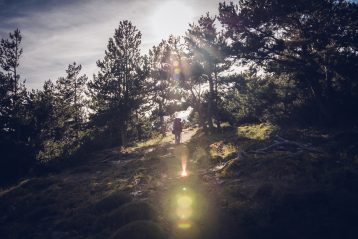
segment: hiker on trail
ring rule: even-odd
[[[180,142],[180,138],[182,130],[182,123],[180,118],[175,118],[173,122],[173,130],[172,132],[175,136],[175,144],[179,144]]]

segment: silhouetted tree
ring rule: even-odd
[[[130,21],[121,21],[112,38],[110,38],[105,53],[105,58],[101,61],[97,61],[97,66],[101,69],[98,73],[88,85],[92,99],[92,108],[96,113],[95,117],[103,116],[106,125],[110,124],[113,129],[120,133],[122,146],[127,144],[127,127],[132,114],[140,105],[143,98],[142,91],[145,77],[147,75],[144,58],[140,55],[141,34],[135,26]]]
[[[172,47],[170,43],[173,43],[173,36],[167,41],[163,40],[158,46],[154,46],[150,49],[149,53],[150,71],[150,77],[149,81],[151,85],[151,96],[150,100],[153,101],[152,110],[152,114],[154,118],[159,118],[159,126],[161,134],[164,135],[166,134],[166,128],[164,120],[164,116],[172,114],[171,109],[176,103],[180,98],[180,94],[177,93],[176,87],[178,84],[178,80],[176,77],[176,70],[179,64],[175,57],[172,53],[173,53]]]
[[[19,138],[19,126],[21,118],[19,114],[25,99],[26,95],[26,90],[23,83],[19,83],[20,76],[18,73],[18,69],[20,57],[23,51],[20,46],[22,38],[20,31],[17,29],[12,33],[10,33],[8,39],[2,39],[0,45],[0,65],[2,69],[1,75],[1,79],[2,93],[3,95],[1,104],[2,112],[1,116],[3,119],[4,127],[8,129],[9,131],[13,131],[17,138]],[[8,118],[6,120],[3,118]]]
[[[226,61],[225,50],[226,52],[226,40],[223,36],[217,29],[215,25],[216,17],[211,17],[208,13],[199,19],[198,24],[191,24],[185,39],[188,45],[188,49],[197,63],[201,65],[203,73],[200,77],[207,81],[209,86],[207,106],[207,117],[209,128],[213,130],[213,125],[212,118],[214,117],[216,120],[218,128],[220,128],[220,120],[218,114],[218,90],[220,82],[219,75],[222,71],[226,70],[229,66],[229,61]]]
[[[54,84],[49,80],[44,83],[42,90],[32,90],[29,94],[26,109],[29,115],[29,123],[31,126],[31,131],[29,135],[31,143],[31,146],[35,152],[37,159],[43,160],[45,157],[39,157],[39,152],[43,151],[45,148],[48,149],[52,147],[47,143],[55,137],[55,131],[57,124],[57,119],[55,113],[55,93]]]
[[[172,37],[169,42],[171,46],[172,52],[172,60],[177,63],[174,67],[174,79],[179,82],[178,86],[180,86],[182,98],[185,100],[184,105],[188,105],[193,107],[194,111],[198,114],[198,119],[199,127],[206,129],[206,118],[205,95],[207,92],[206,82],[207,80],[201,76],[205,73],[202,65],[198,61],[194,53],[194,51],[190,50],[188,45],[184,38],[180,37]]]
[[[199,77],[208,83],[207,108],[207,120],[210,129],[213,129],[213,123],[212,118],[214,117],[216,120],[218,128],[220,128],[220,119],[218,113],[219,112],[218,108],[219,104],[218,91],[220,80],[219,74],[230,67],[230,62],[226,60],[226,52],[227,44],[223,34],[218,31],[215,25],[216,17],[211,17],[208,12],[207,14],[199,19],[198,24],[190,24],[190,28],[189,28],[185,39],[193,62],[196,61],[196,68],[199,69],[199,63],[202,69],[202,73]]]
[[[9,34],[9,39],[1,39],[0,46],[0,130],[0,147],[2,152],[0,166],[1,170],[5,170],[0,174],[10,176],[15,176],[22,173],[28,169],[32,155],[28,140],[28,133],[27,114],[25,108],[27,97],[27,93],[24,84],[20,82],[20,76],[18,73],[19,60],[22,53],[22,50],[20,46],[22,38],[20,31],[18,29]]]
[[[69,65],[66,71],[67,76],[58,78],[54,85],[50,80],[45,82],[42,90],[38,90],[31,94],[32,109],[34,121],[35,129],[37,129],[37,146],[38,150],[37,157],[41,162],[47,162],[54,159],[69,158],[79,148],[82,143],[84,133],[82,133],[86,119],[84,92],[86,86],[87,76],[85,75],[80,76],[81,66],[74,63]]]
[[[9,34],[9,39],[2,39],[0,45],[0,56],[1,54],[0,62],[2,69],[6,72],[6,76],[8,77],[11,82],[11,90],[14,97],[16,99],[19,89],[19,81],[20,77],[18,73],[19,60],[21,55],[23,51],[20,46],[22,38],[19,28],[14,31],[14,32]]]
[[[283,101],[287,99],[293,100],[285,94],[280,99],[280,92],[285,93],[285,89],[281,89],[283,85],[277,83],[269,75],[262,76],[258,76],[254,69],[247,69],[244,73],[231,75],[222,78],[225,86],[224,91],[220,94],[223,99],[221,113],[222,117],[231,124],[254,123],[267,121],[272,122],[278,117],[284,118],[286,114],[281,106]]]
[[[79,76],[82,66],[75,63],[69,65],[66,71],[67,75],[66,77],[60,77],[56,82],[56,98],[57,104],[56,109],[58,118],[62,118],[62,123],[66,124],[66,127],[71,129],[75,131],[73,137],[78,138],[78,133],[81,128],[81,124],[84,122],[86,113],[84,107],[85,107],[84,94],[85,89],[87,80],[88,79],[86,75]]]

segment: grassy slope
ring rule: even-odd
[[[198,134],[191,141],[193,155],[203,165],[210,165],[217,170],[209,175],[218,179],[221,185],[223,205],[223,211],[227,212],[228,217],[234,222],[232,226],[238,228],[235,233],[244,238],[357,238],[358,224],[356,219],[358,215],[357,201],[358,197],[358,146],[357,141],[358,133],[343,131],[337,132],[321,131],[305,129],[281,129],[272,125],[263,124],[259,125],[242,126],[237,129],[227,128],[220,134],[215,134],[209,137]],[[298,149],[293,145],[286,145],[261,152],[258,150],[274,144],[277,135],[289,140],[297,142],[301,145],[307,146],[307,150]],[[212,161],[208,164],[206,156],[211,156]]]
[[[138,144],[124,152],[114,148],[92,154],[88,159],[87,163],[60,173],[41,178],[27,179],[18,184],[0,191],[0,238],[143,238],[142,233],[153,238],[239,238],[356,238],[357,198],[358,169],[357,145],[354,139],[358,134],[343,132],[337,133],[295,129],[283,130],[271,125],[263,124],[232,128],[226,127],[219,133],[208,136],[199,131],[192,137],[191,141],[178,147],[169,144],[172,138],[156,139]],[[194,201],[192,222],[192,229],[184,231],[176,229],[175,203],[176,197],[185,186]],[[272,144],[276,134],[296,142],[308,144],[316,150],[299,152],[293,147],[269,150],[263,154],[240,153],[254,151]],[[183,180],[178,176],[183,156],[188,162],[189,177]]]

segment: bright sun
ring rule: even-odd
[[[160,5],[155,10],[151,18],[151,25],[153,33],[156,38],[160,39],[167,38],[170,34],[177,35],[182,35],[188,29],[188,24],[192,22],[194,17],[194,13],[192,9],[183,3],[179,1],[168,1]]]

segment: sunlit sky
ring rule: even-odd
[[[213,14],[217,14],[219,0],[60,0],[0,0],[0,38],[8,38],[8,33],[19,27],[23,36],[22,47],[24,52],[20,61],[20,70],[21,78],[26,80],[26,87],[31,88],[41,88],[44,81],[48,79],[54,80],[65,75],[65,70],[69,64],[75,61],[83,66],[83,71],[91,80],[93,73],[97,73],[96,61],[103,58],[106,45],[121,20],[130,20],[142,33],[142,53],[147,53],[148,49],[170,35],[170,34],[183,35],[189,23],[195,21],[208,11]]]

